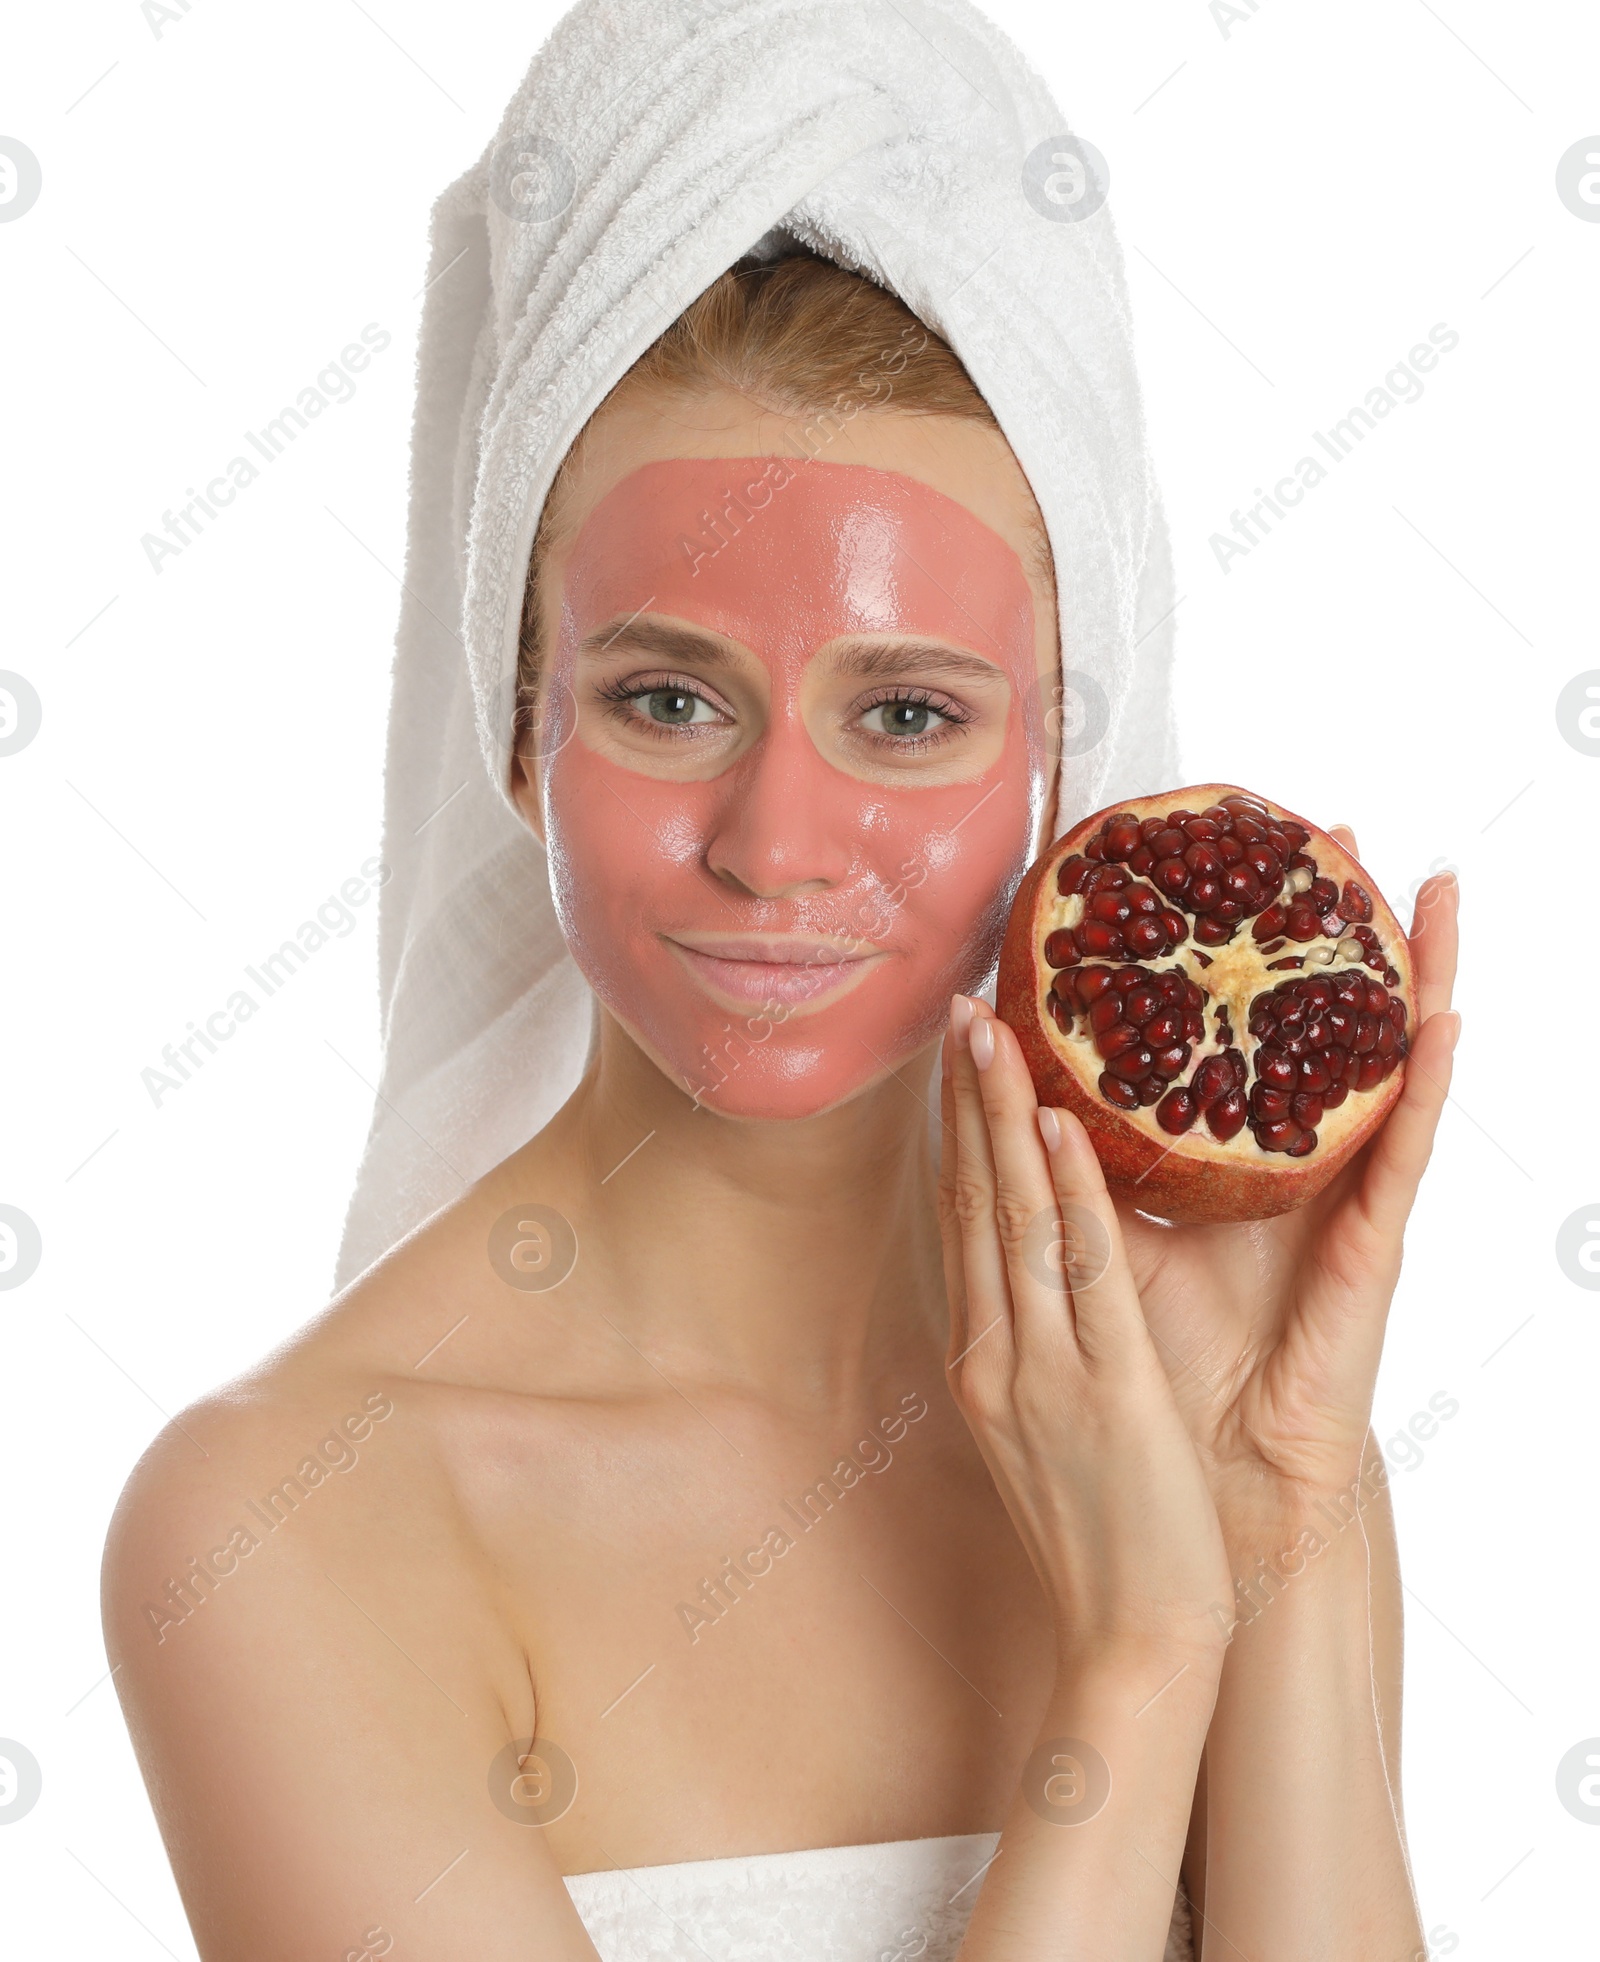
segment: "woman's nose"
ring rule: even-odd
[[[759,898],[788,898],[833,887],[847,880],[858,858],[863,832],[862,786],[826,763],[798,717],[794,725],[771,724],[756,745],[717,782],[723,794],[716,804],[705,853],[708,867],[718,879]]]

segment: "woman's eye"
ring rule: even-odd
[[[718,720],[717,712],[703,698],[678,688],[660,688],[632,697],[633,702],[653,721],[668,726],[684,726]]]
[[[927,703],[905,700],[878,703],[866,712],[863,722],[869,734],[893,737],[916,738],[935,733],[951,719]]]

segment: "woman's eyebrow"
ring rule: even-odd
[[[598,656],[619,645],[627,651],[652,653],[672,663],[729,669],[744,665],[750,657],[737,651],[731,642],[713,634],[657,618],[629,616],[607,621],[587,634],[579,641],[578,656]]]
[[[867,680],[893,679],[909,674],[962,679],[981,684],[1004,679],[1004,671],[993,662],[940,641],[911,639],[893,642],[844,640],[836,644],[824,658],[832,672]]]

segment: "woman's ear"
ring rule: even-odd
[[[544,821],[540,789],[537,777],[537,760],[519,750],[513,752],[510,763],[510,786],[512,797],[524,820],[542,846],[545,842]]]

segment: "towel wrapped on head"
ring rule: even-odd
[[[1053,551],[1061,629],[1063,762],[1055,830],[1110,798],[1179,780],[1170,698],[1171,575],[1163,518],[1146,448],[1120,254],[1105,203],[1105,167],[1010,40],[966,0],[581,0],[540,49],[485,153],[436,203],[419,348],[406,556],[387,753],[379,968],[385,1054],[373,1123],[346,1222],[337,1278],[342,1286],[539,1129],[577,1086],[589,1045],[593,1002],[558,930],[542,850],[509,801],[519,629],[530,551],[544,502],[567,451],[613,386],[688,304],[731,265],[803,247],[888,288],[958,353],[1029,478]]]

